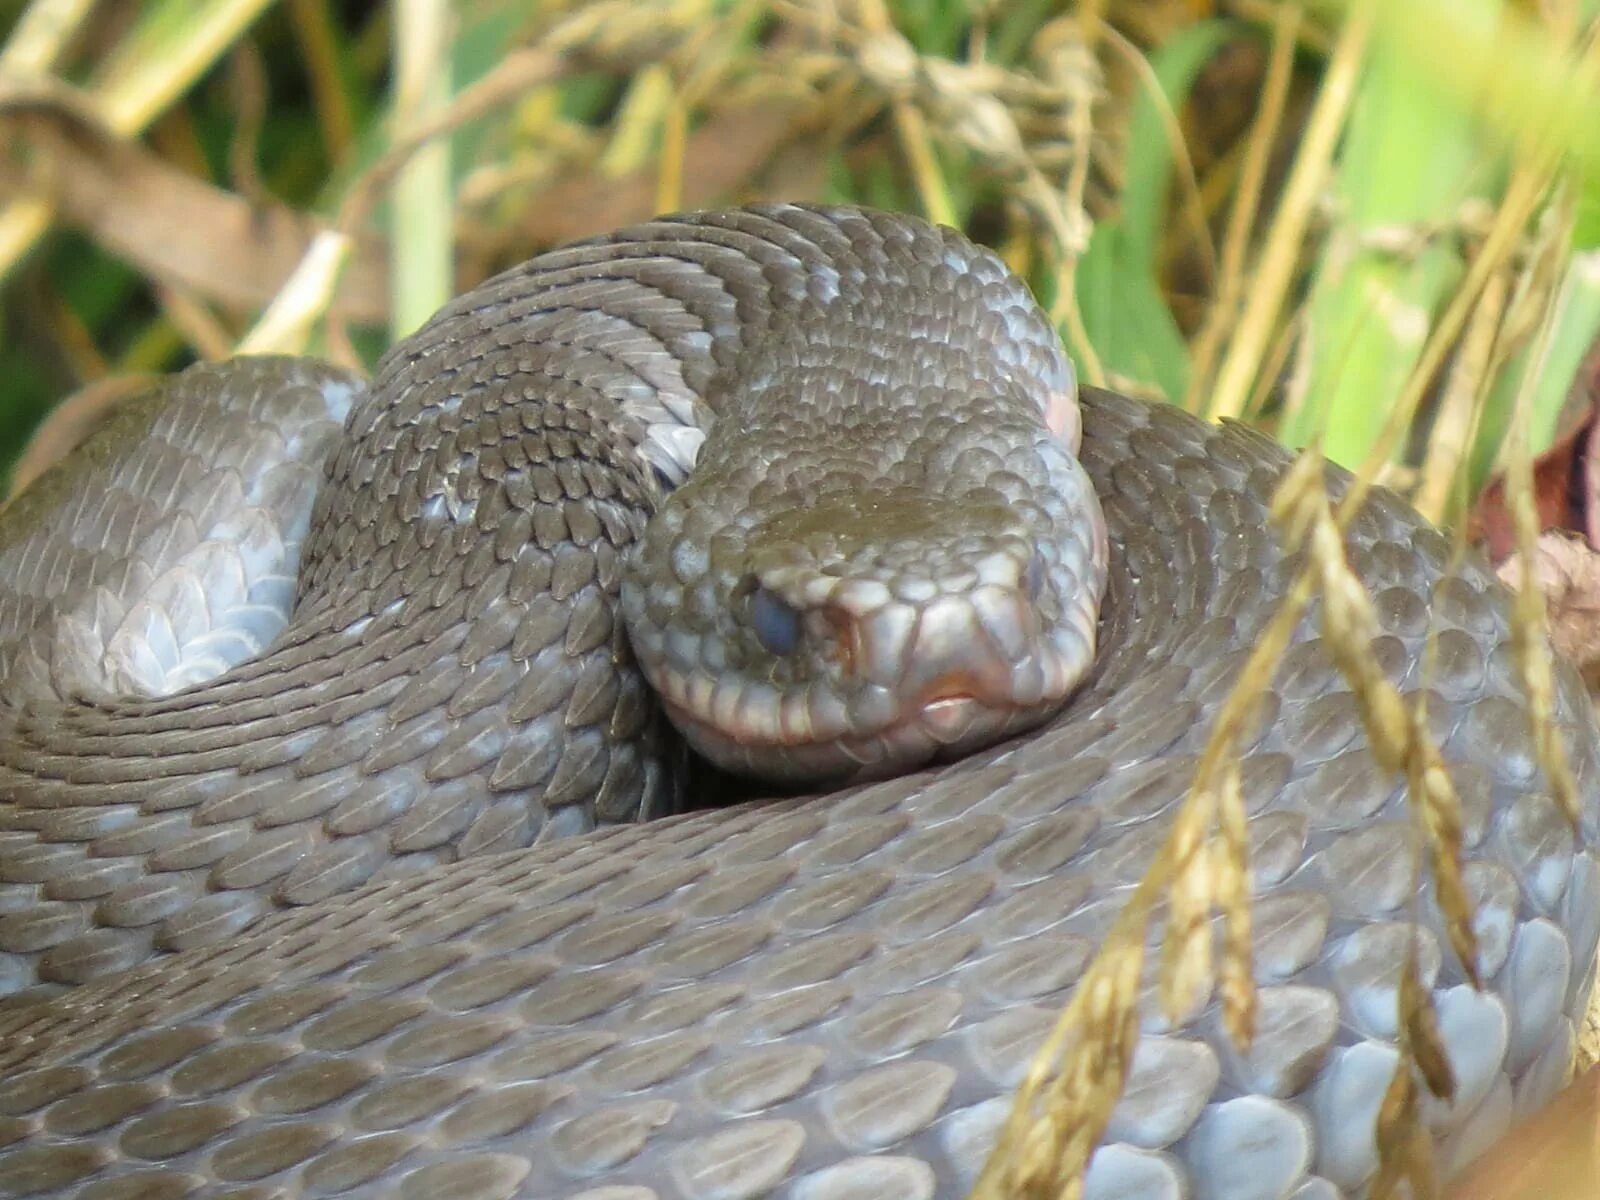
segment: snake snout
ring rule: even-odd
[[[1013,723],[1047,711],[1067,698],[1077,674],[1063,663],[1052,638],[1053,624],[1043,606],[1052,600],[1037,551],[1026,559],[988,565],[981,582],[964,593],[940,597],[922,607],[901,655],[903,665],[897,690],[907,701],[903,720],[918,726],[949,752],[977,739],[998,736]]]

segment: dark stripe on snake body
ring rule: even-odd
[[[647,728],[644,692],[602,678],[623,643],[598,602],[658,488],[623,400],[568,392],[574,348],[494,342],[527,281],[515,272],[450,306],[428,333],[392,355],[350,429],[382,444],[394,474],[375,474],[344,444],[329,471],[352,488],[339,520],[312,533],[295,622],[274,651],[202,691],[159,699],[6,709],[0,733],[0,949],[24,986],[55,964],[48,1001],[0,1004],[0,1194],[223,1196],[254,1185],[296,1196],[568,1196],[615,1184],[614,1197],[958,1195],[972,1182],[1022,1069],[1180,802],[1209,721],[1296,569],[1270,538],[1265,506],[1288,458],[1264,437],[1106,393],[1086,393],[1083,456],[1114,536],[1094,675],[1045,729],[952,763],[866,787],[608,829],[532,846],[541,814],[462,767],[604,789],[609,778],[656,786],[651,749],[595,769],[593,729]],[[1414,935],[1461,1091],[1436,1131],[1447,1161],[1477,1150],[1564,1080],[1600,937],[1596,729],[1575,674],[1559,672],[1556,720],[1572,754],[1585,812],[1575,837],[1534,770],[1501,588],[1475,563],[1450,576],[1450,544],[1394,497],[1381,492],[1350,530],[1349,556],[1376,598],[1382,631],[1373,648],[1406,694],[1420,690],[1462,793],[1468,881],[1479,901],[1485,994],[1466,988],[1430,897],[1413,889],[1412,832],[1398,784],[1371,767],[1355,706],[1306,621],[1263,703],[1242,763],[1256,893],[1263,1038],[1248,1058],[1229,1049],[1209,1008],[1170,1029],[1148,1017],[1131,1087],[1092,1171],[1089,1195],[1357,1196],[1372,1171],[1371,1125],[1393,1061],[1393,972]],[[406,413],[479,404],[492,345],[551,380],[550,462],[526,465],[573,516],[501,515],[541,555],[507,560],[461,534],[395,535],[380,507],[482,502],[439,452],[485,447],[447,420],[424,447]],[[633,313],[663,346],[711,343],[706,357],[648,360],[689,407],[785,295],[737,245],[717,248],[727,284],[693,283],[688,322],[647,289]],[[573,733],[565,745],[480,715],[486,694]],[[329,373],[306,365],[291,407],[314,415]],[[385,570],[420,578],[415,614],[395,607]],[[670,251],[685,224],[658,223],[631,237]],[[303,652],[321,632],[360,627],[325,659]],[[766,259],[807,265],[805,248],[749,244]],[[609,254],[603,243],[534,262],[560,267]],[[6,691],[38,674],[5,649]],[[1430,626],[1440,648],[1431,676],[1419,665]],[[119,761],[144,736],[172,750]],[[361,764],[348,794],[322,783]],[[1010,369],[1047,360],[1025,341]],[[176,385],[206,390],[217,378],[202,370]],[[577,556],[572,528],[603,533]],[[173,942],[181,952],[117,970]],[[354,546],[374,567],[341,571]],[[588,505],[608,485],[627,503]]]

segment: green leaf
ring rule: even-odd
[[[1077,299],[1091,343],[1108,372],[1152,384],[1172,400],[1184,395],[1189,367],[1188,348],[1161,291],[1159,256],[1162,230],[1168,219],[1173,162],[1169,125],[1159,101],[1146,90],[1139,93],[1130,122],[1125,185],[1120,212],[1098,224],[1078,265]],[[1242,27],[1231,21],[1211,20],[1183,29],[1162,46],[1150,63],[1169,111],[1180,109],[1201,69],[1227,40],[1238,35]]]
[[[1600,248],[1600,170],[1591,170],[1577,175],[1574,179],[1576,204],[1572,248],[1576,253]]]

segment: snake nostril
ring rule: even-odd
[[[861,668],[867,650],[864,640],[864,635],[860,621],[846,610],[835,605],[827,605],[822,610],[822,615],[832,632],[832,656],[844,676],[854,675]]]

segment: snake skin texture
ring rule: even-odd
[[[514,723],[483,733],[470,698],[538,691],[544,670],[583,679],[587,654],[626,666],[609,614],[604,633],[545,604],[603,593],[638,526],[584,497],[659,486],[626,450],[672,445],[635,412],[565,408],[501,478],[534,472],[549,445],[551,489],[508,536],[383,542],[381,517],[321,536],[296,517],[233,568],[210,543],[256,547],[227,516],[121,542],[120,566],[90,563],[92,541],[128,518],[116,503],[78,500],[85,559],[63,550],[50,569],[91,599],[149,557],[178,585],[202,568],[233,581],[222,627],[194,617],[149,657],[111,598],[73,633],[6,652],[6,679],[66,694],[167,679],[230,659],[228,709],[209,724],[182,697],[90,706],[66,723],[9,713],[0,825],[0,940],[19,993],[0,1005],[0,1194],[84,1197],[580,1197],[591,1200],[960,1196],[976,1176],[1027,1061],[1165,831],[1216,707],[1294,573],[1267,530],[1266,503],[1288,457],[1264,437],[1109,393],[1085,391],[1082,458],[1106,517],[1112,547],[1096,664],[1087,686],[1042,730],[950,763],[871,785],[533,840],[604,819],[605,780],[627,777],[637,808],[670,761],[663,746],[588,768],[589,798],[553,805],[491,781],[520,736]],[[1209,1004],[1169,1025],[1148,1005],[1131,1084],[1089,1172],[1089,1197],[1359,1197],[1375,1169],[1372,1123],[1394,1064],[1396,967],[1414,938],[1459,1084],[1455,1103],[1426,1110],[1447,1166],[1463,1164],[1565,1083],[1600,940],[1600,736],[1576,675],[1558,672],[1557,714],[1585,805],[1576,834],[1556,810],[1534,763],[1500,585],[1395,497],[1380,491],[1350,530],[1349,556],[1379,604],[1378,658],[1408,697],[1420,692],[1460,790],[1485,992],[1466,985],[1425,883],[1400,788],[1371,765],[1353,702],[1307,617],[1244,745],[1262,1018],[1248,1055],[1230,1047]],[[655,394],[699,396],[716,375],[693,331],[759,329],[769,268],[693,294],[699,318],[643,295],[612,334],[658,348]],[[364,499],[422,513],[489,503],[449,475],[449,457],[373,414],[388,453],[437,488],[371,478],[341,441],[328,472]],[[297,418],[242,416],[266,462],[337,419],[353,383],[324,368],[282,363]],[[536,713],[564,731],[546,769],[594,728],[651,729],[647,707],[621,684],[565,693]],[[495,373],[494,355],[455,353],[459,338],[413,359],[417,411],[445,410]],[[543,346],[507,344],[558,396],[594,327],[568,315]],[[371,573],[315,567],[354,546],[396,574],[428,556],[426,600],[414,614]],[[281,659],[308,625],[333,630],[363,603],[352,644],[316,671]],[[311,567],[287,632],[261,614],[299,535]],[[165,498],[209,485],[174,464],[125,482],[130,494]],[[446,310],[495,316],[517,301],[505,281]],[[358,780],[350,799],[318,792],[319,767]],[[333,849],[350,843],[378,865],[341,871]],[[301,473],[269,464],[278,491],[306,496]],[[399,681],[369,686],[362,667],[396,659]],[[139,740],[117,720],[157,729],[172,757]],[[531,583],[504,564],[531,545]],[[623,482],[585,471],[595,447]],[[159,416],[134,412],[129,424],[162,433]],[[241,487],[247,513],[274,489]],[[453,427],[451,454],[483,435]],[[225,920],[181,923],[210,904]],[[287,738],[250,738],[282,720]],[[434,798],[457,789],[464,815]]]

